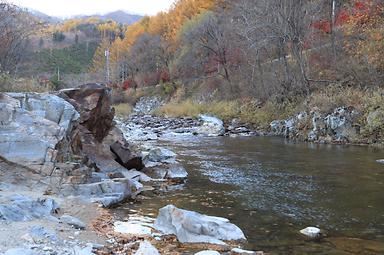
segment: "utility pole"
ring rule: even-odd
[[[332,7],[331,14],[331,39],[333,54],[334,59],[336,62],[336,51],[335,38],[335,34],[336,16],[336,0],[331,0],[331,9]]]
[[[105,52],[106,62],[106,81],[108,85],[110,81],[110,53],[108,48]]]

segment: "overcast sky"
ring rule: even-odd
[[[138,14],[153,15],[159,12],[168,10],[174,1],[175,0],[12,0],[10,1],[20,6],[30,8],[42,12],[51,16],[66,17],[82,14],[102,14],[118,10],[124,10],[128,12]]]

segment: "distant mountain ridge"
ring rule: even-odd
[[[131,14],[127,12],[121,10],[117,10],[117,11],[112,12],[101,15],[100,14],[90,15],[77,15],[71,18],[81,18],[96,17],[102,20],[113,20],[119,23],[125,24],[128,25],[132,24],[140,20],[143,16],[135,14]],[[29,12],[33,15],[39,18],[43,21],[49,23],[58,23],[63,21],[66,20],[58,17],[53,17],[36,10],[30,9],[27,11]]]
[[[121,10],[119,10],[114,12],[113,12],[105,14],[106,15],[95,15],[98,17],[103,20],[107,20],[110,19],[115,21],[119,23],[126,24],[132,24],[140,20],[143,16],[138,15],[134,14],[131,14]]]
[[[58,23],[64,20],[62,19],[57,17],[53,17],[39,11],[32,9],[30,9],[26,10],[34,16],[40,19],[45,22],[50,23]]]

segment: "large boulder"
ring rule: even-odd
[[[117,141],[111,145],[110,149],[116,157],[116,161],[129,170],[132,169],[140,170],[143,169],[144,165],[142,161],[142,157],[133,152],[129,147],[128,143],[123,144],[122,142],[118,141]]]
[[[159,214],[155,222],[154,227],[159,231],[165,234],[175,235],[181,243],[205,243],[221,245],[225,245],[224,241],[240,241],[246,239],[240,228],[233,224],[227,219],[223,218],[204,215],[196,212],[179,209],[172,205],[168,205],[159,210]]]
[[[80,124],[88,129],[93,135],[96,140],[100,142],[106,137],[113,126],[114,110],[111,106],[111,90],[100,84],[86,84],[76,88],[61,90],[58,95],[72,104],[81,115]]]
[[[0,94],[0,156],[11,162],[16,163],[34,170],[37,172],[48,175],[52,173],[55,162],[59,159],[63,160],[71,155],[77,146],[75,137],[76,135],[75,129],[79,115],[73,106],[64,100],[54,95],[49,94],[25,93],[8,93],[6,94]]]
[[[144,168],[142,171],[150,177],[154,179],[167,179],[169,180],[178,182],[179,181],[183,181],[188,178],[188,173],[184,167],[181,164],[178,163],[174,164],[163,164],[159,166],[150,167],[148,168]]]
[[[164,164],[172,164],[176,163],[176,155],[173,151],[160,147],[156,147],[158,148],[153,148],[144,156],[143,161],[146,167],[152,167]]]
[[[223,121],[216,117],[207,115],[200,115],[199,118],[202,122],[203,124],[199,127],[196,129],[196,133],[203,135],[212,136],[220,136],[224,135],[225,131],[224,125]]]

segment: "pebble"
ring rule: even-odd
[[[320,237],[321,231],[319,228],[315,227],[307,227],[307,228],[300,230],[300,233],[310,238],[314,238],[313,239]]]

